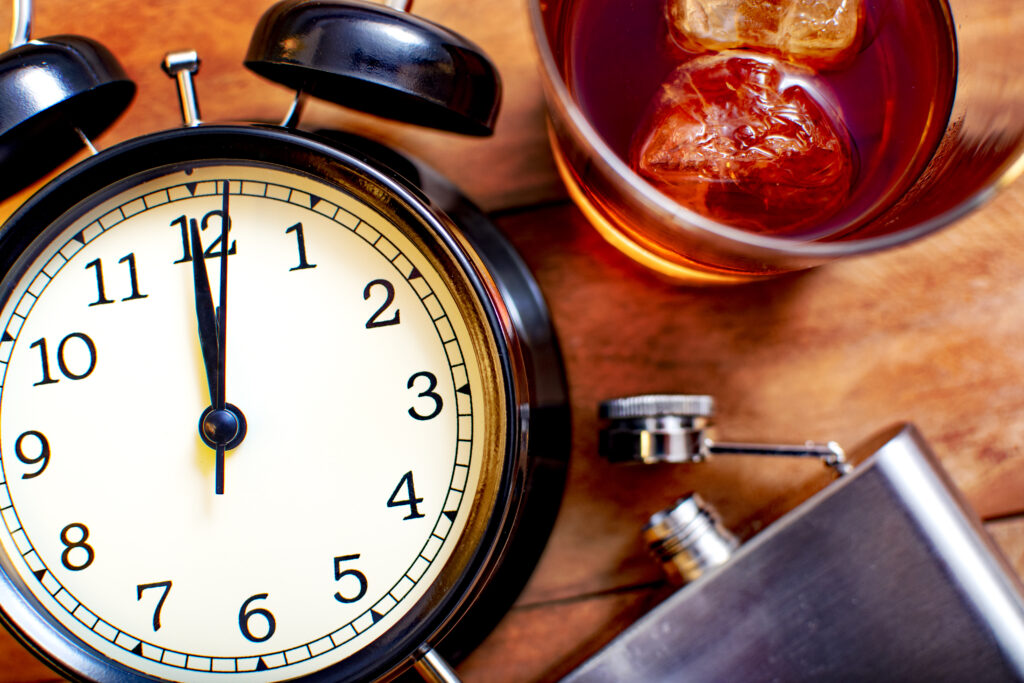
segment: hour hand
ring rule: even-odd
[[[219,358],[219,347],[216,315],[197,221],[193,218],[190,222],[190,235],[196,310],[199,338],[208,384],[211,406],[216,403],[218,394]]]

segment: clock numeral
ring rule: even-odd
[[[15,442],[15,452],[18,459],[25,464],[30,465],[41,463],[39,469],[33,472],[26,473],[22,475],[22,479],[30,479],[41,475],[48,465],[50,456],[50,447],[48,441],[44,435],[38,431],[30,430],[20,435]],[[39,451],[38,455],[30,457],[24,452],[23,447],[25,440],[30,437],[36,439],[39,445]]]
[[[170,222],[171,227],[177,224],[180,226],[183,251],[183,256],[179,259],[173,262],[174,264],[189,263],[192,261],[189,236],[189,220],[184,214]]]
[[[342,569],[341,563],[359,559],[360,554],[351,554],[353,555],[340,556],[334,558],[334,570],[336,582],[346,577],[353,577],[358,583],[359,587],[354,596],[350,597],[343,596],[339,591],[334,594],[334,598],[341,603],[353,603],[363,598],[367,592],[368,583],[366,577],[361,571],[354,569]]]
[[[92,339],[83,333],[75,332],[64,337],[58,346],[57,359],[59,370],[67,378],[73,380],[80,380],[89,376],[95,368],[97,359],[96,347]],[[69,368],[66,356],[67,346],[73,340],[79,340],[84,344],[89,359],[86,368],[81,372],[76,372]],[[49,358],[46,339],[42,338],[30,344],[30,348],[39,348],[41,357],[42,380],[32,385],[37,386],[57,383],[59,380],[52,377],[50,373]]]
[[[66,547],[61,556],[62,563],[69,571],[80,571],[90,566],[95,558],[94,549],[86,542],[90,536],[88,527],[80,523],[73,523],[68,525],[61,531],[60,538]],[[72,553],[75,549],[85,551],[84,561],[73,562]],[[74,529],[81,535],[77,541],[72,541],[69,536]],[[75,557],[82,561],[82,553],[75,553]]]
[[[285,230],[285,234],[294,233],[296,234],[299,263],[300,264],[288,270],[293,271],[307,269],[316,268],[316,264],[310,264],[307,259],[306,254],[306,248],[302,223],[299,222]]]
[[[388,281],[384,279],[375,279],[366,285],[363,292],[364,300],[369,300],[373,288],[378,287],[382,287],[385,291],[385,299],[383,303],[369,319],[364,326],[368,329],[400,324],[400,310],[396,308],[394,314],[389,318],[385,319],[381,319],[381,317],[393,303],[395,295],[395,290],[393,285]]]
[[[131,290],[131,294],[120,301],[127,301],[148,298],[148,295],[142,294],[140,292],[134,253],[130,253],[119,260],[118,263],[128,263]],[[114,300],[107,298],[105,290],[102,266],[102,260],[98,258],[86,264],[85,269],[94,268],[95,270],[97,289],[97,300],[89,305],[90,307],[100,305],[115,303]]]
[[[410,510],[409,514],[402,519],[407,520],[426,517],[424,514],[420,513],[417,506],[424,501],[422,498],[417,498],[414,490],[413,475],[410,470],[403,476],[393,492],[387,503],[387,507],[394,507],[409,506]],[[398,495],[404,486],[406,498],[403,500],[398,500]]]
[[[168,580],[154,583],[137,585],[137,600],[141,600],[144,591],[155,588],[162,588],[163,592],[158,600],[156,607],[154,611],[152,623],[154,631],[158,631],[161,627],[160,616],[164,603],[172,586],[172,581]]]
[[[40,348],[42,371],[43,379],[33,384],[35,386],[57,383],[59,380],[51,378],[50,373],[48,355],[45,338],[43,338],[31,343],[30,348]]]
[[[189,235],[190,231],[190,223],[195,223],[195,219],[189,219],[184,214],[169,222],[171,226],[179,225],[182,243],[182,257],[174,262],[174,264],[191,263],[192,259]],[[220,230],[215,239],[203,252],[205,259],[218,258],[222,252]],[[223,210],[213,210],[204,215],[201,221],[201,229],[206,230],[210,219],[215,216],[223,220]],[[237,253],[237,242],[231,239],[228,254],[233,255]],[[227,230],[230,231],[231,227],[230,217],[228,220]]]
[[[254,595],[247,599],[243,604],[240,610],[238,620],[240,630],[243,636],[253,642],[263,642],[269,640],[273,635],[276,629],[276,622],[272,614],[266,608],[255,607],[247,611],[247,609],[253,601],[266,599],[269,595],[266,593]],[[265,620],[266,626],[266,633],[261,636],[253,635],[249,628],[249,623],[252,618],[257,616],[261,617]]]
[[[408,413],[415,419],[423,421],[432,419],[439,415],[443,407],[443,402],[442,397],[433,391],[437,386],[437,380],[435,375],[426,371],[421,371],[412,375],[408,381],[407,388],[412,389],[417,379],[422,377],[426,379],[428,383],[427,388],[416,396],[423,398],[427,398],[433,401],[433,410],[426,414],[421,413],[417,411],[415,406],[408,409]]]

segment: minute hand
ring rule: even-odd
[[[221,235],[221,247],[219,291],[219,304],[217,310],[218,351],[217,372],[217,393],[215,401],[215,408],[223,411],[226,407],[226,364],[227,312],[229,233],[231,225],[229,210],[229,183],[226,179],[223,184]]]
[[[229,207],[229,182],[225,179],[223,183],[222,206],[219,307],[217,313],[218,346],[217,375],[217,391],[214,406],[217,412],[226,412],[226,362],[228,272],[230,216]],[[225,453],[227,442],[218,440],[215,457],[215,493],[219,495],[224,493]]]

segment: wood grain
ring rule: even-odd
[[[1024,242],[1009,229],[1024,209],[1019,185],[984,210],[950,230],[900,250],[846,262],[762,284],[722,289],[686,290],[661,281],[608,247],[569,205],[507,217],[499,222],[524,254],[548,295],[564,351],[572,393],[574,441],[569,487],[553,538],[519,605],[558,604],[585,599],[593,612],[606,609],[606,639],[631,620],[631,601],[619,606],[607,594],[657,582],[659,573],[639,543],[638,532],[649,514],[670,504],[680,494],[696,489],[718,508],[727,525],[747,539],[830,479],[818,464],[722,457],[702,465],[628,467],[609,465],[596,456],[597,402],[616,395],[669,391],[715,394],[719,402],[718,431],[725,438],[793,441],[835,439],[850,447],[885,425],[898,421],[915,421],[975,509],[989,518],[1020,513],[1023,504],[1021,435],[1024,392],[1015,379],[1024,376],[1024,351],[1018,342],[1024,332],[1023,284]],[[502,657],[519,655],[516,641],[530,615],[516,610],[463,667],[477,673]],[[539,638],[548,651],[538,680],[555,680],[563,662],[576,662],[580,649],[562,648],[555,639]],[[1005,524],[996,539],[1010,552],[1018,553],[1024,526]],[[562,628],[584,634],[594,633],[587,621],[563,620]],[[514,681],[525,679],[491,672],[473,680]],[[655,599],[657,587],[632,593],[640,601]],[[589,650],[597,644],[582,636],[577,647]],[[538,630],[550,626],[538,617]]]
[[[520,249],[550,302],[570,381],[574,436],[569,484],[554,534],[533,578],[508,618],[458,670],[469,682],[555,680],[666,594],[659,570],[640,545],[639,530],[650,514],[695,489],[718,508],[728,526],[747,539],[831,479],[817,463],[721,458],[695,466],[622,467],[606,464],[596,455],[598,401],[615,396],[649,392],[711,393],[718,397],[718,435],[735,440],[835,440],[850,446],[894,421],[915,421],[982,518],[1005,518],[1024,513],[1024,235],[1024,184],[1017,182],[981,210],[959,224],[917,244],[754,285],[699,290],[676,287],[635,265],[603,242],[564,196],[547,149],[540,88],[523,5],[499,0],[417,0],[416,12],[461,31],[490,53],[504,77],[506,103],[494,138],[466,140],[316,104],[307,123],[362,132],[429,160],[487,209],[498,211],[497,224]],[[251,29],[268,2],[248,0],[213,5],[195,0],[149,2],[38,0],[35,35],[74,32],[97,38],[113,50],[140,86],[136,102],[100,145],[179,124],[174,88],[158,67],[165,51],[197,48],[204,61],[197,87],[205,120],[280,119],[290,100],[289,93],[250,74],[241,65]],[[49,681],[55,677],[5,633],[0,636],[0,682]],[[1024,521],[1004,519],[989,526],[1019,572],[1023,572]],[[0,216],[8,214],[23,196],[0,205]]]

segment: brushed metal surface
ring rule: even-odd
[[[570,683],[626,681],[807,681],[811,680],[992,681],[1024,680],[1024,589],[912,425],[899,425],[881,434],[859,449],[872,455],[849,475],[838,480],[741,547],[729,563],[679,590],[564,679]]]

